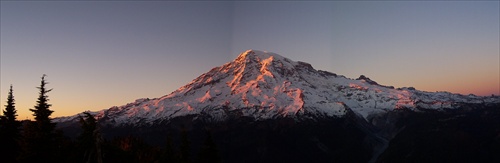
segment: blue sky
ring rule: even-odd
[[[293,60],[311,63],[316,68],[355,78],[363,74],[382,84],[398,87],[411,86],[427,91],[446,91],[465,94],[473,93],[481,95],[500,94],[500,50],[499,1],[413,1],[405,2],[393,1],[329,2],[279,1],[237,2],[217,1],[197,2],[129,1],[81,1],[71,2],[49,1],[1,1],[0,21],[1,83],[0,99],[5,102],[9,85],[13,84],[20,118],[32,117],[28,109],[35,105],[39,81],[42,74],[47,74],[48,86],[55,89],[49,95],[55,111],[54,116],[70,115],[87,110],[100,110],[116,105],[122,105],[144,97],[154,98],[166,95],[212,68],[233,60],[240,53],[248,49],[264,50],[278,53]]]

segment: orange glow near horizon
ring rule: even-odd
[[[443,91],[467,95],[472,94],[483,96],[500,95],[500,1],[358,1],[354,2],[340,1],[322,1],[306,2],[284,1],[274,2],[260,1],[172,2],[140,1],[135,5],[119,2],[86,2],[82,3],[1,1],[0,96],[1,110],[5,109],[9,85],[13,85],[18,119],[34,119],[29,109],[35,106],[41,74],[47,74],[48,88],[55,89],[48,94],[53,112],[51,117],[70,116],[87,110],[97,111],[127,104],[141,98],[159,98],[169,94],[211,69],[236,59],[238,55],[249,49],[273,52],[291,60],[309,63],[317,70],[322,70],[355,79],[363,74],[380,84],[397,88],[413,87],[417,90],[430,92]],[[231,73],[237,74],[227,83],[234,93],[238,93],[234,86],[243,78],[243,68]],[[260,81],[273,74],[265,67],[274,59],[262,60]],[[207,101],[217,93],[211,92],[198,100]],[[353,89],[367,89],[352,84]]]
[[[489,96],[493,94],[496,95],[500,95],[500,81],[488,80],[490,81],[475,81],[476,83],[469,82],[465,83],[434,83],[422,84],[420,88],[420,86],[414,86],[417,90],[433,92],[440,91],[445,91],[453,93],[464,94],[464,95],[473,94],[480,96]]]
[[[77,95],[60,93],[59,89],[55,89],[55,91],[48,94],[49,98],[49,103],[53,105],[50,109],[54,111],[51,117],[69,116],[77,114],[87,110],[94,111],[98,111],[103,109],[107,109],[113,106],[120,106],[132,102],[136,99],[145,97],[135,96],[131,95],[127,97],[115,97],[111,96],[106,99],[106,101],[95,101],[91,104],[85,101],[81,100],[81,96]],[[433,83],[415,84],[415,88],[418,90],[430,92],[443,91],[467,95],[471,93],[480,96],[500,95],[500,85],[493,80],[488,81],[483,81],[479,84],[472,84],[472,86],[463,84],[455,83],[448,84],[444,83]],[[26,98],[23,89],[14,87],[14,95],[16,102],[16,107],[18,116],[17,118],[21,120],[28,119],[33,119],[32,112],[28,110],[34,107],[37,95],[36,93],[36,89],[31,89],[28,98]],[[0,99],[2,102],[2,110],[4,109],[7,93],[1,97],[5,99]],[[350,87],[354,87],[360,89],[365,89],[357,84],[350,84]],[[48,87],[52,88],[51,83]],[[150,98],[156,98],[151,95]]]

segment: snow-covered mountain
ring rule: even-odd
[[[274,53],[254,50],[249,50],[242,53],[234,60],[219,67],[214,68],[198,77],[190,83],[163,97],[152,99],[140,99],[126,105],[113,107],[93,113],[102,123],[110,125],[149,125],[154,123],[167,121],[173,118],[190,115],[207,117],[214,121],[222,121],[233,115],[253,118],[257,120],[264,120],[282,117],[294,118],[298,120],[322,117],[342,117],[350,110],[366,119],[371,117],[402,108],[411,110],[432,109],[441,110],[458,108],[463,104],[500,103],[500,97],[486,97],[471,95],[454,94],[447,92],[427,92],[416,90],[412,87],[396,89],[390,86],[384,86],[362,75],[356,79],[352,79],[329,72],[314,69],[310,64],[298,61],[294,61]],[[55,122],[77,121],[78,115],[73,116],[56,118]]]

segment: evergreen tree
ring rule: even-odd
[[[52,123],[51,120],[50,115],[54,112],[48,108],[52,107],[50,106],[52,105],[48,103],[49,100],[47,94],[48,92],[52,91],[52,89],[48,89],[45,87],[47,83],[45,80],[46,75],[44,74],[42,77],[42,79],[40,87],[37,87],[40,91],[39,95],[35,109],[31,109],[29,110],[33,112],[33,116],[35,117],[36,124],[37,123],[39,128],[44,134],[48,134],[52,133],[55,127],[55,123]]]
[[[35,116],[35,122],[31,121],[26,124],[24,130],[23,152],[20,158],[21,162],[53,162],[57,153],[56,150],[58,146],[55,140],[55,131],[54,133],[55,123],[51,122],[50,115],[54,112],[48,108],[52,105],[48,103],[49,100],[47,94],[53,89],[47,89],[46,86],[47,82],[45,80],[46,75],[44,74],[42,78],[40,87],[36,87],[40,90],[39,95],[35,109],[30,109],[33,113],[34,118]]]
[[[86,112],[84,112],[84,117],[80,117],[80,122],[82,126],[82,132],[78,139],[79,139],[79,145],[81,152],[83,156],[83,161],[87,163],[94,162],[98,162],[98,163],[102,162],[102,152],[101,145],[103,140],[98,129],[97,124],[97,120],[90,113]]]
[[[12,86],[11,84],[7,99],[7,104],[5,109],[3,112],[4,116],[2,116],[2,126],[0,130],[1,140],[0,150],[4,152],[0,152],[1,159],[2,157],[4,162],[15,162],[20,150],[19,145],[19,132],[20,122],[16,120],[17,114],[16,115],[15,101],[14,99]]]
[[[5,134],[7,134],[3,131],[5,131],[5,124],[6,120],[5,116],[1,115],[0,116],[0,140],[1,140],[3,139]]]
[[[11,84],[9,91],[7,99],[7,105],[4,106],[6,107],[5,109],[3,112],[3,113],[5,117],[8,122],[6,123],[12,124],[13,128],[15,128],[19,127],[19,123],[16,119],[17,115],[17,111],[15,107],[15,102],[13,94],[13,88]]]
[[[6,141],[7,135],[6,128],[5,123],[6,125],[6,120],[5,116],[1,115],[0,116],[0,151],[3,151],[8,150],[7,147],[8,146],[4,144],[7,142],[9,141]],[[0,152],[0,158],[4,158],[9,157],[7,153]]]
[[[215,142],[214,142],[210,131],[208,130],[207,129],[206,134],[207,136],[202,146],[201,147],[198,157],[198,162],[209,163],[217,163],[221,162],[221,161]]]
[[[5,151],[5,145],[4,145],[6,141],[4,141],[6,136],[5,122],[6,120],[5,116],[1,115],[0,116],[0,149],[1,151]],[[7,154],[3,154],[3,152],[0,152],[0,158],[4,158],[7,157]]]

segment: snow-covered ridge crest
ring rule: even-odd
[[[404,108],[413,109],[421,108],[432,109],[454,109],[461,103],[500,103],[500,97],[492,97],[468,96],[443,92],[434,93],[420,91],[410,88],[402,88],[394,89],[393,87],[380,85],[367,77],[362,76],[356,80],[332,73],[314,69],[310,64],[302,62],[296,62],[275,53],[253,50],[247,50],[239,55],[235,60],[215,68],[201,75],[188,84],[165,96],[154,99],[141,99],[129,104],[100,111],[94,113],[100,120],[114,125],[129,124],[150,124],[162,121],[167,121],[172,118],[185,115],[206,116],[210,119],[218,121],[226,119],[230,113],[253,118],[257,120],[281,117],[306,118],[325,117],[337,117],[345,115],[348,109],[366,118],[372,115],[384,113],[392,110]],[[58,119],[60,121],[71,119],[67,117]]]
[[[283,57],[277,54],[253,50],[249,50],[242,53],[233,61],[215,68],[197,78],[187,85],[182,87],[164,98],[180,98],[193,97],[183,101],[189,106],[197,108],[213,108],[223,106],[231,110],[245,108],[241,110],[245,115],[252,116],[256,118],[267,118],[279,116],[289,116],[297,114],[304,108],[303,91],[300,87],[292,84],[291,79],[300,79],[300,75],[296,71],[296,66],[300,64]],[[331,108],[343,110],[343,105],[336,103],[337,107]],[[265,113],[267,114],[253,114],[253,112]],[[338,114],[343,114],[343,111],[338,111]]]

